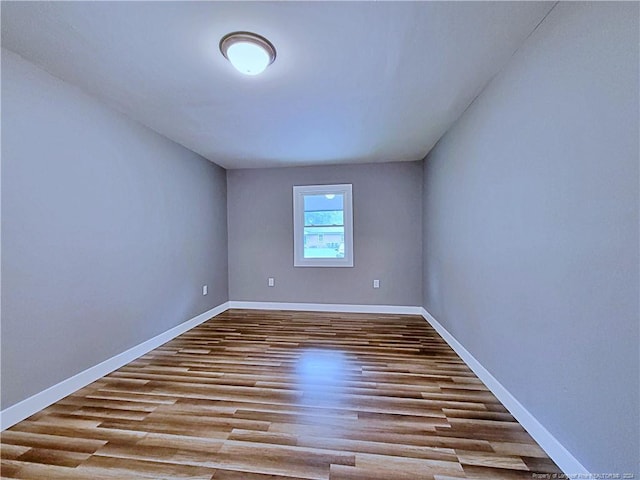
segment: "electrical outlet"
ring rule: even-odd
[[[380,280],[376,279],[374,279],[373,282],[373,288],[376,289],[380,288]]]
[[[208,287],[209,286],[205,285],[202,288],[202,295],[207,295],[208,293]]]
[[[274,287],[275,285],[275,281],[273,277],[269,277],[268,280],[268,286],[270,287]]]

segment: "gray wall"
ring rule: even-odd
[[[228,300],[228,292],[225,170],[115,112],[8,51],[2,49],[2,408],[5,408]],[[209,285],[209,296],[201,296],[204,283]]]
[[[421,305],[422,224],[421,215],[422,167],[420,162],[388,164],[236,170],[228,170],[229,266],[229,290],[230,300],[395,305]],[[293,223],[292,186],[297,185],[353,183],[354,235],[354,268],[293,267]],[[270,275],[277,282],[274,288],[267,287],[267,279]],[[380,289],[372,289],[372,279],[380,279]]]
[[[498,76],[426,158],[424,178],[424,305],[591,473],[639,473],[639,362],[638,257],[639,233],[638,3],[560,3]]]

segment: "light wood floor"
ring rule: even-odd
[[[452,350],[421,317],[402,315],[370,315],[229,310],[22,422],[1,434],[2,477],[29,479],[159,479],[180,478],[216,480],[317,479],[345,480],[494,479],[533,479],[535,473],[560,473],[558,468]]]

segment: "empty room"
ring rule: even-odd
[[[203,1],[1,1],[1,192],[0,455],[2,479],[379,480],[640,479],[640,2],[296,2]]]

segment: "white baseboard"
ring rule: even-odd
[[[0,432],[8,428],[78,390],[134,360],[211,318],[227,310],[229,302],[226,302],[176,326],[152,338],[129,349],[40,392],[0,412]]]
[[[299,303],[277,302],[232,301],[229,301],[229,309],[277,310],[290,311],[308,311],[327,312],[350,313],[402,314],[422,315],[422,307],[414,306],[371,305],[333,304]]]
[[[421,314],[427,321],[442,337],[483,382],[487,387],[502,403],[549,456],[568,477],[573,479],[575,475],[590,475],[589,471],[525,408],[499,381],[474,358],[471,354],[428,312],[422,307]]]

